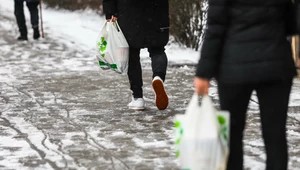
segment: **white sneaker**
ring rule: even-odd
[[[152,86],[155,92],[156,96],[156,105],[159,110],[165,110],[168,106],[168,96],[165,90],[163,82],[161,78],[157,76],[155,77],[154,78],[152,82]]]
[[[132,98],[132,101],[128,104],[128,108],[134,110],[140,110],[138,111],[144,110],[144,108],[145,102],[143,98]]]

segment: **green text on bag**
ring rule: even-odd
[[[100,61],[99,62],[100,67],[106,66],[112,69],[118,69],[117,65],[115,64],[110,64]]]

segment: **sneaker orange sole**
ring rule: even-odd
[[[160,80],[155,80],[152,82],[152,86],[155,92],[156,96],[156,105],[159,110],[164,110],[168,107],[169,101],[168,96],[164,88],[163,82]]]

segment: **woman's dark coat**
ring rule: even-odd
[[[39,0],[24,0],[25,2],[34,3],[39,3],[41,1]]]
[[[116,16],[118,18],[118,22],[130,46],[138,48],[145,47],[158,47],[165,46],[169,39],[169,15],[168,0],[103,0],[103,9],[107,19],[110,19],[112,15]]]
[[[291,44],[286,39],[287,32],[286,23],[288,14],[287,7],[289,0],[209,0],[209,6],[207,23],[207,27],[201,53],[201,57],[197,67],[196,76],[209,79],[215,77],[218,81],[228,83],[257,83],[257,82],[287,79],[293,78],[296,74],[295,66],[292,56]]]

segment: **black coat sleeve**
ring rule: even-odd
[[[106,19],[111,19],[112,16],[117,16],[117,0],[103,0],[103,10],[106,16]]]
[[[224,39],[226,32],[228,24],[228,18],[227,5],[226,0],[209,0],[209,6],[207,16],[207,27],[205,33],[203,44],[201,51],[200,59],[197,66],[196,75],[198,77],[209,79],[215,77],[218,69],[218,65],[220,61],[222,53]]]

